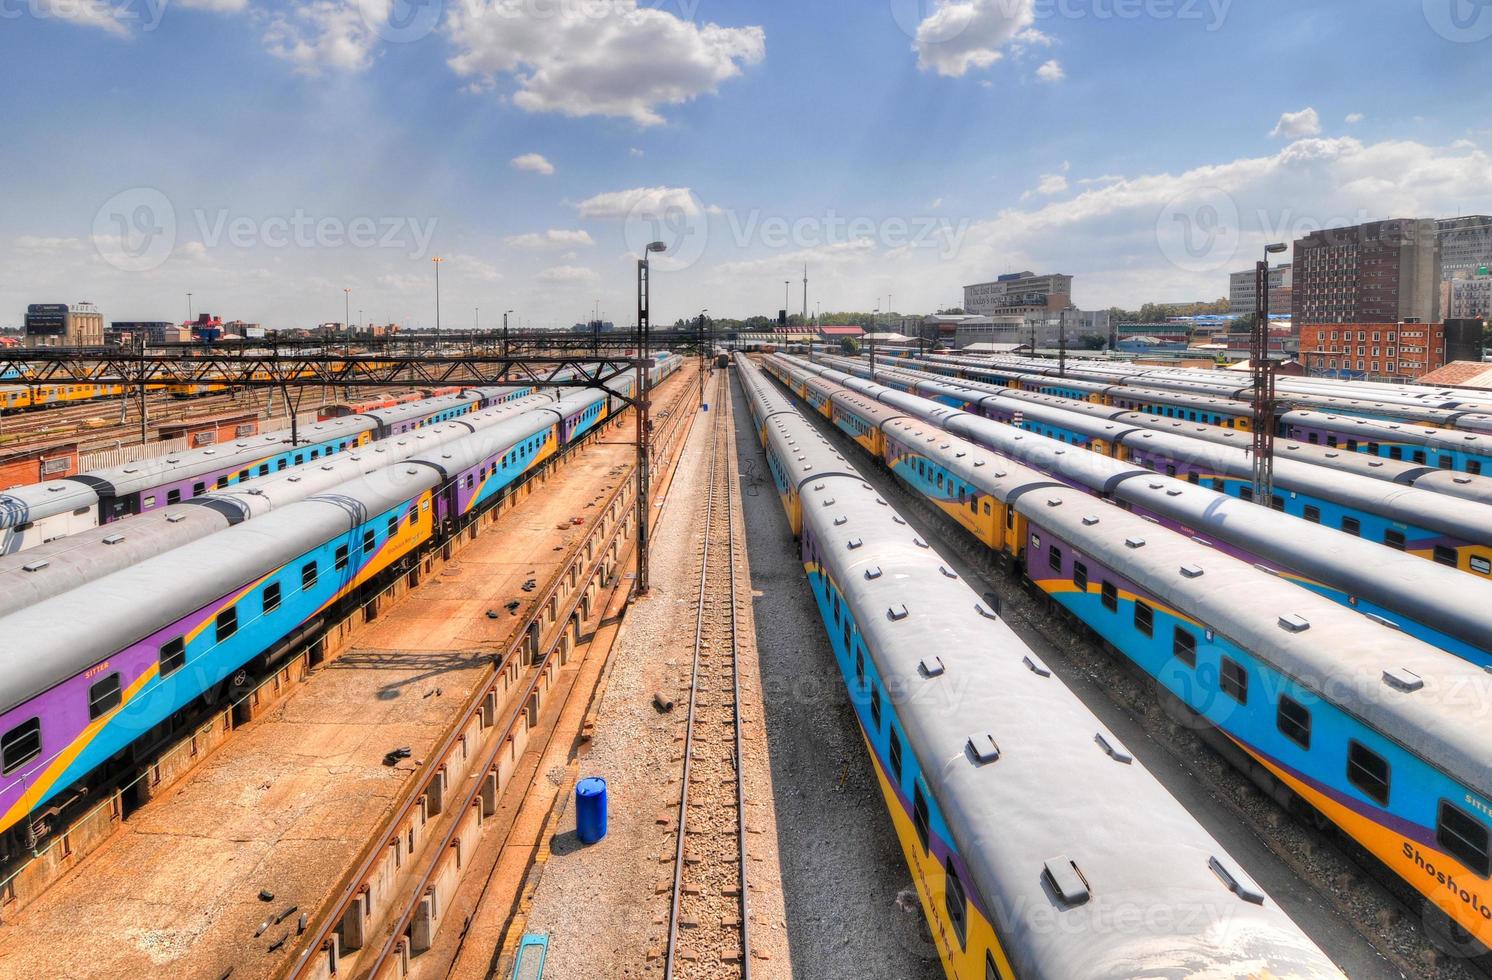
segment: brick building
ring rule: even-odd
[[[1440,323],[1358,322],[1354,323],[1306,323],[1300,327],[1300,357],[1309,376],[1350,378],[1360,380],[1409,382],[1447,364],[1445,325]]]

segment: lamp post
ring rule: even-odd
[[[698,342],[700,354],[700,362],[698,374],[699,382],[699,400],[702,407],[705,403],[704,379],[711,354],[706,343],[706,329],[708,308],[701,310],[698,320],[699,327],[698,332]]]
[[[514,312],[511,310],[506,310],[503,315],[503,358],[509,357],[509,316]]]
[[[439,281],[439,267],[446,260],[442,257],[436,256],[432,258],[435,269],[435,333],[436,351],[438,355],[441,334],[440,300]]]
[[[635,392],[637,396],[635,411],[637,454],[637,496],[636,500],[637,546],[637,564],[636,595],[646,595],[649,590],[649,519],[651,512],[650,499],[650,421],[648,417],[649,379],[646,367],[650,344],[650,254],[666,251],[667,246],[660,240],[648,244],[637,263],[638,273],[637,360]]]
[[[187,292],[186,295],[188,306],[188,312],[187,323],[190,324],[193,320],[192,292]]]
[[[344,286],[344,329],[349,335],[351,334],[350,311],[350,288]]]
[[[1266,245],[1264,258],[1256,263],[1256,295],[1255,322],[1251,333],[1252,415],[1252,469],[1254,502],[1265,507],[1273,506],[1273,459],[1275,399],[1275,363],[1269,358],[1269,282],[1270,278],[1269,255],[1286,252],[1287,246],[1282,243]]]

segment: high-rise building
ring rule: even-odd
[[[1292,313],[1295,324],[1419,322],[1432,323],[1439,320],[1440,236],[1434,219],[1395,219],[1349,227],[1321,230],[1294,242]]]
[[[1473,278],[1456,278],[1444,283],[1446,294],[1444,308],[1446,319],[1488,319],[1492,312],[1492,275],[1487,274],[1486,267],[1481,267],[1481,274]]]
[[[1441,247],[1441,279],[1452,279],[1460,275],[1470,276],[1483,266],[1492,266],[1492,216],[1476,215],[1441,220],[1436,223]]]
[[[1229,304],[1229,313],[1238,317],[1252,316],[1256,311],[1256,292],[1255,271],[1251,269],[1230,275]],[[1270,273],[1270,286],[1269,309],[1271,314],[1290,314],[1292,307],[1293,276],[1291,264],[1287,263],[1271,268]]]
[[[1029,313],[1053,312],[1068,308],[1071,304],[1073,277],[1061,274],[1037,275],[1028,271],[999,276],[995,281],[964,286],[964,308],[967,314],[990,316],[1023,316]]]
[[[103,317],[91,303],[84,302],[75,304],[47,303],[29,304],[24,322],[25,345],[32,348],[55,347],[98,347],[104,344]]]

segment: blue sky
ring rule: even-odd
[[[656,264],[654,317],[765,313],[781,305],[785,278],[799,307],[803,263],[810,267],[809,307],[925,311],[959,302],[962,284],[1023,268],[1074,274],[1082,307],[1215,297],[1266,241],[1365,219],[1492,212],[1485,57],[1492,48],[1492,10],[1465,0],[778,0],[429,0],[414,8],[401,0],[0,0],[0,57],[8,67],[0,219],[0,323],[18,323],[26,302],[94,300],[110,319],[183,319],[189,290],[196,309],[283,327],[341,318],[345,288],[366,319],[431,324],[437,254],[445,323],[495,325],[506,308],[528,323],[569,325],[599,305],[614,320],[630,319],[634,252],[654,235],[673,246]]]

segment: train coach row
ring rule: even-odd
[[[254,519],[202,537],[0,617],[0,631],[8,638],[0,657],[0,858],[21,854],[35,844],[37,832],[71,800],[85,798],[93,785],[149,748],[148,736],[162,734],[178,711],[202,698],[214,700],[232,692],[235,674],[260,672],[336,616],[361,604],[362,596],[414,567],[421,555],[451,539],[520,480],[611,418],[612,396],[593,391],[525,412]],[[671,356],[652,369],[657,380],[677,369],[679,360]],[[621,378],[614,390],[631,391],[631,378]]]
[[[1473,938],[1478,952],[1492,942],[1492,759],[1484,750],[1492,736],[1484,671],[1387,625],[1208,546],[895,409],[880,405],[885,413],[870,420],[880,439],[855,438],[862,447],[880,443],[882,461],[898,479],[1011,562],[1040,590],[1162,687],[1197,720],[1223,736],[1215,742],[1256,781],[1287,802],[1308,804],[1425,898],[1449,942]]]
[[[1262,507],[1258,507],[1209,488],[1091,452],[1072,452],[1066,442],[1024,431],[920,397],[787,357],[769,359],[766,368],[878,458],[886,454],[883,420],[906,415],[934,425],[993,452],[1018,461],[1058,481],[1111,501],[1266,569],[1474,663],[1492,666],[1492,582]],[[1017,555],[1020,542],[1012,523],[997,513],[969,513],[958,507],[953,515],[997,551]],[[961,475],[964,480],[980,478],[978,470]]]
[[[1275,461],[1273,509],[1484,578],[1492,580],[1492,511],[1485,496],[1484,478],[1439,472],[1417,476],[1407,485],[1381,480],[1347,469],[1334,471],[1278,455]],[[1253,469],[1249,448],[1196,439],[1178,432],[1161,431],[1058,406],[1009,397],[1005,389],[911,372],[877,370],[875,380],[902,391],[1200,485],[1245,500],[1253,500]],[[843,365],[861,377],[871,373],[864,363],[828,358],[827,364]],[[1462,492],[1441,493],[1447,485]]]
[[[159,509],[257,477],[340,454],[375,440],[437,424],[470,412],[530,394],[530,387],[476,388],[460,395],[436,398],[300,426],[294,443],[289,430],[266,433],[236,441],[13,488],[0,493],[0,554],[11,554],[63,536],[133,515]]]
[[[1161,976],[1341,976],[1333,965],[1225,851],[912,529],[743,358],[736,359],[773,479],[797,537],[808,580],[947,975],[963,980]]]
[[[1488,434],[1491,420],[1484,412],[1450,412],[1437,424],[1427,425],[1420,419],[1402,420],[1370,414],[1349,414],[1343,399],[1321,399],[1315,402],[1293,406],[1278,414],[1276,434],[1302,442],[1477,475],[1492,475],[1492,434]],[[1083,380],[1079,377],[1056,379],[1023,363],[1015,366],[939,358],[894,358],[898,363],[974,380],[1086,400],[1127,410],[1248,430],[1251,417],[1249,406],[1240,399],[1187,394]]]

